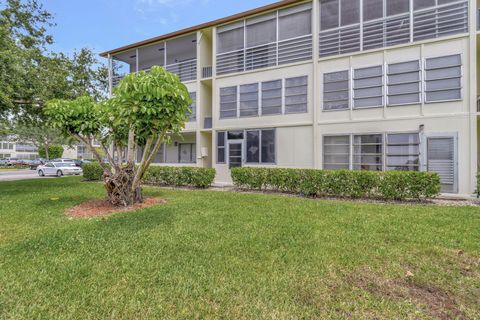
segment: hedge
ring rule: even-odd
[[[440,179],[437,173],[427,172],[388,171],[384,172],[341,170],[290,169],[270,168],[261,168],[244,167],[240,168],[233,168],[231,172],[232,179],[235,186],[241,188],[259,190],[270,190],[293,193],[309,196],[328,196],[352,198],[379,198],[396,200],[430,198],[436,197],[440,191]]]
[[[190,167],[178,167],[156,166],[150,166],[143,179],[143,183],[152,185],[171,186],[190,186],[198,188],[206,188],[212,185],[216,174],[216,170],[212,168]]]
[[[187,167],[177,167],[155,166],[150,166],[146,172],[142,182],[146,184],[166,186],[190,186],[200,188],[206,188],[212,185],[216,174],[215,169],[209,168]],[[103,179],[103,170],[97,162],[87,163],[82,166],[84,179],[88,181],[99,181]]]

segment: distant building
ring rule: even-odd
[[[4,138],[0,138],[0,159],[5,158],[17,158],[21,160],[33,160],[39,158],[38,150],[33,144],[23,143],[16,143],[11,141],[6,137],[2,137]]]

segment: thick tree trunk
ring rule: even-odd
[[[105,185],[110,203],[115,206],[129,206],[134,204],[143,202],[142,190],[140,186],[132,189],[135,174],[133,166],[129,166],[129,167],[118,170],[112,175],[105,174],[104,179]]]

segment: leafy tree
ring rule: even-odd
[[[47,32],[47,28],[54,26],[52,15],[44,9],[38,0],[0,0],[0,118],[9,118],[13,116],[25,122],[32,116],[38,117],[38,110],[50,99],[72,99],[84,95],[91,95],[98,99],[106,96],[108,85],[108,72],[106,66],[99,62],[92,51],[85,48],[73,54],[71,58],[62,53],[53,53],[48,51],[49,46],[53,43],[53,39]]]
[[[40,157],[43,158],[50,159],[61,158],[63,154],[64,150],[63,146],[59,145],[50,145],[47,147],[41,147],[38,151]]]
[[[143,201],[140,182],[162,144],[167,140],[170,135],[180,133],[191,111],[189,107],[191,100],[186,88],[177,77],[160,67],[156,66],[148,73],[128,74],[115,89],[113,97],[106,101],[97,104],[92,97],[81,97],[74,100],[53,100],[46,105],[45,112],[54,128],[58,128],[66,136],[70,136],[87,145],[104,169],[104,182],[111,204],[119,206],[126,206]],[[108,163],[104,163],[103,158],[93,145],[94,140],[100,142]],[[135,164],[135,156],[139,147],[143,148],[143,156],[136,168]]]

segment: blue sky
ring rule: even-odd
[[[44,7],[55,16],[56,26],[49,31],[54,37],[55,43],[52,50],[70,53],[77,49],[88,47],[99,53],[104,51],[187,27],[219,18],[271,3],[276,0],[40,0]]]

